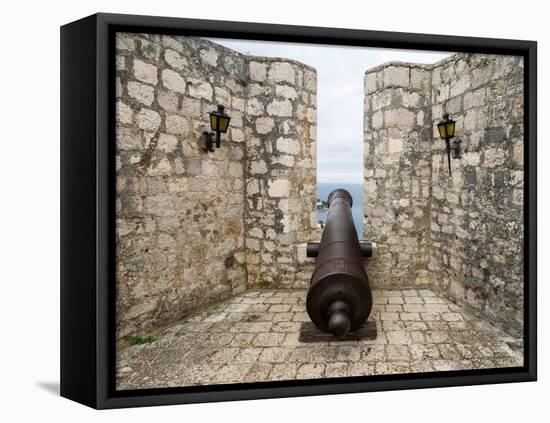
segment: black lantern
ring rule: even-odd
[[[437,125],[441,139],[445,140],[446,144],[446,150],[448,159],[449,175],[451,175],[451,168],[450,155],[451,149],[453,152],[453,158],[457,159],[461,159],[461,140],[454,141],[452,148],[450,144],[450,139],[454,137],[455,133],[455,121],[450,118],[448,113],[443,114],[443,118]]]
[[[215,131],[216,137],[216,147],[220,149],[220,144],[221,140],[220,135],[222,133],[226,133],[228,128],[231,117],[224,112],[225,107],[222,105],[218,105],[216,111],[209,112],[211,130]],[[212,134],[206,130],[204,133],[205,143],[205,147],[204,151],[209,152],[207,151],[213,152]]]

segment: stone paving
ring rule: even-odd
[[[132,389],[319,378],[508,367],[523,366],[523,348],[521,339],[512,337],[466,310],[426,289],[373,290],[374,306],[368,321],[359,331],[340,340],[320,334],[317,340],[312,334],[312,325],[305,310],[306,290],[252,290],[230,299],[158,332],[151,343],[128,347],[119,351],[117,357],[117,389]]]

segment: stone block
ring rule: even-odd
[[[256,160],[250,162],[250,172],[252,175],[257,174],[263,174],[267,173],[268,169],[266,164],[264,160]]]
[[[295,163],[294,156],[284,154],[286,155],[282,155],[273,157],[272,163],[275,164],[280,164],[287,167],[293,167]]]
[[[246,106],[246,111],[248,115],[253,116],[260,116],[264,114],[264,105],[256,98],[252,98],[247,101]]]
[[[500,166],[504,163],[505,159],[505,150],[498,148],[489,148],[484,151],[484,165],[490,168]]]
[[[273,82],[286,82],[291,84],[295,83],[296,74],[294,68],[290,63],[280,62],[276,62],[270,64],[268,75],[268,79]]]
[[[212,101],[213,92],[213,88],[208,82],[195,79],[189,79],[189,95],[192,97]]]
[[[182,70],[188,68],[188,63],[186,58],[182,56],[176,51],[170,49],[166,49],[164,55],[164,59],[168,65],[177,70]]]
[[[268,182],[268,193],[270,197],[287,197],[290,193],[291,188],[291,184],[289,180],[285,179],[275,179],[277,180],[272,180]]]
[[[464,117],[464,130],[469,131],[474,131],[476,128],[476,122],[478,113],[478,109],[472,109],[468,111],[467,111]]]
[[[317,76],[316,72],[313,72],[307,69],[304,73],[304,88],[309,91],[312,92],[316,92],[317,86]]]
[[[271,101],[267,106],[267,113],[272,116],[285,117],[291,117],[293,109],[292,108],[292,103],[288,100],[276,100]]]
[[[215,87],[214,90],[215,103],[220,104],[227,106],[231,105],[231,95],[228,90],[222,87]]]
[[[135,41],[133,37],[129,34],[121,33],[117,33],[115,42],[116,44],[116,50],[119,51],[134,51],[135,49]]]
[[[234,97],[233,96],[231,105],[233,109],[243,112],[245,111],[245,108],[246,100],[243,98]]]
[[[375,92],[378,88],[377,81],[377,77],[376,73],[367,73],[365,76],[365,85],[364,89],[366,94],[371,94]]]
[[[158,161],[152,164],[152,165],[148,170],[148,174],[151,176],[167,176],[171,174],[172,174],[172,169],[171,165],[169,161],[165,156]]]
[[[392,109],[384,111],[384,118],[385,126],[389,128],[397,128],[407,130],[412,130],[415,125],[416,117],[414,113],[406,109]]]
[[[403,142],[401,138],[390,138],[388,141],[388,152],[391,153],[401,153],[403,149]]]
[[[178,115],[173,115],[169,114],[171,115],[166,115],[165,121],[166,131],[171,134],[182,135],[187,134],[190,129],[188,121],[184,118]]]
[[[404,107],[409,108],[418,108],[422,105],[423,99],[418,93],[414,92],[404,92],[402,95],[401,103]]]
[[[163,86],[168,89],[180,93],[185,93],[186,83],[183,77],[178,73],[172,70],[168,69],[164,69],[162,72],[162,78]]]
[[[254,81],[262,82],[266,80],[267,73],[266,64],[252,61],[249,65],[250,78]]]
[[[513,159],[516,164],[520,166],[523,166],[524,161],[523,160],[524,153],[523,142],[519,141],[518,141],[514,144],[513,149]]]
[[[464,94],[463,103],[464,109],[468,109],[482,106],[485,104],[486,95],[485,90],[486,89],[482,88],[475,91],[471,91]]]
[[[175,136],[167,134],[161,134],[159,135],[158,144],[158,148],[165,153],[171,153],[175,151],[177,147],[178,143],[177,139]]]
[[[149,85],[134,81],[129,81],[127,87],[128,91],[128,95],[144,105],[149,106],[153,103],[155,94],[154,93],[154,88]]]
[[[179,99],[177,94],[172,91],[166,90],[159,90],[157,93],[157,101],[160,107],[164,110],[173,113],[178,111],[179,103]]]
[[[200,100],[195,99],[187,97],[183,97],[181,105],[181,113],[186,117],[191,118],[191,117],[195,118],[199,118],[202,116],[201,111],[201,104]]]
[[[314,124],[316,123],[317,115],[317,110],[314,108],[309,107],[306,111],[306,118],[308,122]]]
[[[183,160],[179,157],[177,157],[174,159],[174,163],[175,171],[176,175],[181,175],[185,173],[185,164]]]
[[[208,64],[209,66],[216,67],[218,63],[218,52],[213,48],[206,48],[208,49],[204,49],[200,50],[200,55],[202,62]]]
[[[115,94],[117,98],[121,97],[123,94],[124,89],[122,83],[121,79],[120,77],[116,77],[115,82]]]
[[[451,83],[450,88],[450,96],[453,97],[460,95],[467,91],[471,86],[471,79],[469,74],[464,73],[456,80]]]
[[[417,120],[417,125],[420,127],[424,125],[424,119],[425,115],[424,111],[420,110],[417,114],[416,118]]]
[[[289,99],[293,100],[297,98],[298,94],[295,88],[292,87],[287,85],[276,85],[275,92],[277,96],[287,99]]]
[[[372,115],[371,122],[372,127],[375,129],[379,129],[383,127],[384,123],[384,115],[382,111],[378,111]]]
[[[241,143],[245,141],[244,134],[242,130],[235,128],[231,128],[230,132],[231,134],[231,139],[234,143],[235,142]]]
[[[385,333],[389,344],[411,344],[412,342],[410,335],[407,331],[389,331]]]
[[[141,109],[137,114],[135,119],[137,124],[140,129],[151,131],[155,131],[159,128],[161,123],[161,119],[160,115],[156,111],[148,109]]]
[[[116,137],[117,137],[116,144],[118,150],[141,150],[144,146],[144,142],[143,138],[138,130],[129,129],[123,128],[117,128],[117,132]]]
[[[462,162],[464,166],[478,166],[480,162],[480,154],[477,152],[467,152],[462,155]]]
[[[149,84],[156,85],[158,81],[157,71],[158,71],[156,66],[142,61],[138,59],[134,59],[133,62],[134,77],[138,80]]]
[[[131,108],[127,105],[119,101],[116,104],[116,119],[118,123],[125,124],[131,124],[133,121],[133,112]]]
[[[276,146],[277,150],[283,153],[292,154],[297,154],[300,150],[300,144],[296,140],[289,138],[287,138],[279,137],[276,142]]]
[[[270,132],[274,127],[274,122],[272,118],[266,117],[261,117],[256,119],[255,125],[256,127],[256,131],[260,134],[266,134]]]
[[[412,89],[419,90],[425,90],[428,86],[430,82],[430,72],[424,69],[418,68],[411,68],[410,73],[410,85]]]
[[[390,87],[408,87],[409,83],[409,67],[399,67],[391,66],[383,70],[383,80],[385,88]]]
[[[148,59],[157,63],[159,62],[160,56],[161,47],[157,42],[149,41],[142,39],[140,41],[141,46],[140,51],[144,58]]]

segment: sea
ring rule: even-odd
[[[359,241],[363,238],[363,184],[329,183],[317,183],[317,197],[321,200],[327,201],[329,193],[333,190],[339,188],[346,189],[351,195],[353,199],[352,214],[356,230],[357,230]],[[317,221],[325,221],[328,210],[317,210]]]

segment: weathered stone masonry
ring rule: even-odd
[[[246,113],[247,165],[246,172],[247,210],[246,235],[248,280],[250,284],[274,287],[308,287],[313,263],[298,259],[298,244],[314,239],[316,187],[316,74],[314,69],[297,62],[275,58],[250,57],[250,80]]]
[[[314,237],[316,104],[316,70],[293,61],[246,56],[201,38],[119,33],[117,37],[117,158],[117,338],[139,334],[180,319],[203,307],[243,291],[250,285],[268,285],[274,287],[304,287],[312,265],[299,259],[297,246]],[[221,148],[207,154],[202,151],[201,134],[208,126],[208,113],[223,103],[231,119],[229,132],[223,135]]]
[[[366,265],[375,285],[386,287],[413,286],[429,286],[438,290],[453,300],[466,305],[511,333],[521,335],[523,326],[523,66],[521,57],[457,54],[433,65],[390,63],[367,71],[365,78],[365,236],[378,242],[380,254]],[[439,139],[436,126],[445,110],[457,121],[456,132],[462,143],[464,154],[462,160],[452,160],[452,179],[448,174],[444,142]]]
[[[377,290],[373,292],[375,303],[368,325],[359,330],[359,339],[348,338],[338,341],[324,335],[314,342],[303,342],[301,331],[304,326],[309,333],[314,332],[305,307],[306,290],[250,290],[167,327],[154,342],[130,347],[119,351],[117,362],[117,389],[139,389],[211,384],[362,376],[495,368],[523,366],[523,353],[516,339],[429,289]],[[368,329],[376,325],[376,336]]]
[[[304,288],[308,284],[313,262],[305,259],[299,245],[321,236],[315,224],[316,70],[289,59],[246,56],[201,38],[160,36],[145,34],[117,34],[117,316],[118,338],[140,334],[185,317],[204,307],[244,291],[247,287]],[[461,54],[432,65],[391,63],[367,71],[365,78],[365,238],[378,242],[377,256],[366,263],[372,285],[381,288],[427,286],[483,315],[513,334],[522,333],[523,178],[523,70],[520,58]],[[438,138],[435,124],[446,110],[457,120],[457,135],[463,140],[464,158],[452,161],[453,177],[448,176],[443,142]],[[222,103],[232,118],[229,132],[223,135],[222,147],[209,154],[202,152],[201,135],[208,125],[208,113]]]
[[[368,72],[365,78],[365,86],[364,159],[364,210],[366,218],[365,237],[378,243],[377,255],[369,263],[368,272],[373,284],[386,288],[428,285],[429,237],[430,226],[429,211],[431,176],[430,172],[431,116],[429,112],[430,97],[425,69],[419,66],[411,67],[395,63]]]

